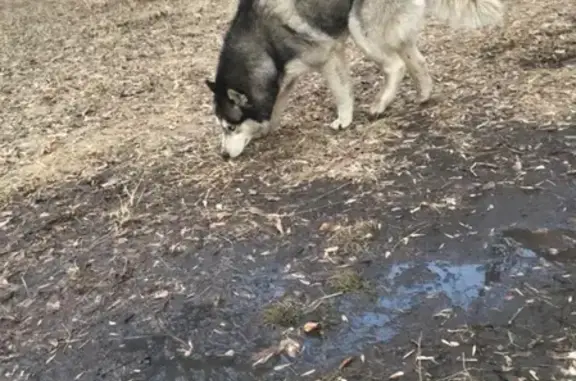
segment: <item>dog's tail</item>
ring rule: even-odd
[[[427,0],[428,7],[438,19],[448,23],[451,26],[456,28],[461,27],[475,28],[498,24],[503,21],[505,9],[504,4],[499,0]]]

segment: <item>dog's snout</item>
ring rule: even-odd
[[[227,152],[225,151],[221,153],[221,157],[225,160],[226,160],[226,161],[230,159],[230,154]]]

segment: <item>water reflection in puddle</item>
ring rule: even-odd
[[[536,276],[542,280],[542,273],[547,267],[535,253],[528,249],[521,248],[516,252],[514,260],[507,258],[488,263],[470,263],[458,264],[440,260],[425,262],[412,262],[398,263],[391,266],[381,283],[387,285],[387,291],[378,297],[372,308],[356,314],[350,308],[350,329],[347,333],[348,339],[373,342],[385,342],[402,331],[406,321],[401,318],[408,315],[417,316],[417,321],[429,320],[436,313],[445,308],[456,309],[470,313],[502,307],[507,293],[519,281]]]
[[[466,308],[472,299],[478,296],[480,290],[483,286],[485,275],[485,270],[484,266],[477,264],[454,265],[447,262],[438,262],[426,263],[425,269],[434,275],[436,279],[431,281],[421,283],[410,286],[395,283],[394,296],[390,297],[382,297],[379,302],[380,306],[388,308],[405,309],[410,307],[416,302],[413,297],[425,293],[429,295],[436,293],[443,293],[451,299],[454,304]],[[401,265],[396,267],[406,267]]]
[[[382,264],[378,277],[370,279],[376,285],[375,292],[368,296],[361,293],[349,294],[333,300],[335,310],[344,317],[342,323],[332,327],[323,338],[303,337],[303,351],[297,361],[302,369],[315,368],[330,359],[351,355],[363,351],[367,345],[386,342],[398,335],[421,330],[441,311],[447,310],[456,311],[466,324],[490,321],[494,310],[502,311],[510,306],[509,297],[513,288],[526,281],[536,288],[543,284],[551,284],[558,268],[534,250],[520,245],[509,250],[505,247],[494,251],[493,256],[480,258],[475,262],[452,262],[446,259],[437,260],[401,262],[393,264]],[[217,359],[198,353],[199,358],[181,359],[176,357],[157,359],[150,380],[180,380],[183,375],[188,379],[208,380],[251,379],[254,371],[246,358]],[[276,287],[282,287],[269,276],[266,289],[244,285],[255,293],[257,300],[269,299],[277,294]],[[235,340],[226,335],[221,338],[221,347],[226,349],[226,339]],[[235,327],[241,330],[250,323],[249,318]],[[253,332],[243,332],[242,337],[247,341],[253,336]],[[238,353],[242,352],[238,346]]]

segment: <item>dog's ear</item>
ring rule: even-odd
[[[236,105],[240,107],[245,107],[249,105],[248,99],[245,95],[237,91],[232,89],[228,89],[227,92],[228,98]]]
[[[208,79],[206,79],[205,82],[209,89],[214,93],[216,92],[216,86],[215,82],[212,81]]]

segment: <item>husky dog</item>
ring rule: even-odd
[[[262,137],[279,128],[281,114],[285,110],[290,92],[301,75],[313,71],[321,72],[335,101],[338,116],[330,125],[335,130],[345,129],[352,123],[354,106],[353,87],[345,54],[345,43],[349,36],[365,55],[379,66],[387,79],[369,110],[372,115],[381,115],[394,99],[399,85],[407,71],[417,87],[419,103],[427,101],[431,97],[432,83],[425,61],[416,44],[418,35],[424,24],[426,11],[431,10],[440,19],[455,27],[461,26],[474,28],[500,23],[504,15],[504,7],[500,0],[240,0],[235,15],[226,33],[217,68],[215,81],[205,80],[213,95],[214,111],[222,130],[221,154],[225,159],[239,156],[251,140]]]

